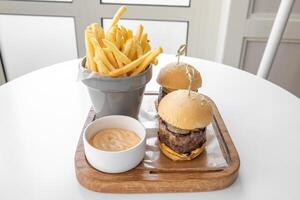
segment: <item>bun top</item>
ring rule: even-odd
[[[158,113],[161,118],[165,121],[173,126],[181,129],[190,130],[206,127],[212,120],[213,114],[213,110],[209,100],[203,95],[199,93],[191,91],[190,96],[188,94],[188,90],[177,90],[170,93],[165,96],[160,102],[158,108]]]
[[[189,84],[189,80],[187,75],[186,72],[186,65],[193,68],[195,71],[194,78],[191,89],[195,91],[202,86],[202,79],[199,71],[192,66],[188,64],[184,63],[178,63],[180,64],[174,63],[170,63],[161,69],[159,73],[157,78],[157,82],[162,86],[169,89],[188,89]]]

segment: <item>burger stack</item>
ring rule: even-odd
[[[180,89],[188,89],[189,84],[189,80],[187,75],[186,74],[186,68],[189,68],[194,70],[194,78],[191,85],[191,90],[196,91],[202,86],[202,79],[199,71],[198,71],[192,66],[188,64],[182,62],[178,63],[174,62],[175,63],[170,63],[168,64],[160,70],[159,75],[158,73],[157,81],[160,86],[158,100],[158,102],[166,95],[171,92]]]
[[[183,63],[171,63],[162,68],[158,76],[157,81],[161,86],[159,95],[157,108],[159,117],[159,124],[158,139],[160,148],[164,155],[174,161],[192,160],[198,156],[204,151],[206,143],[206,127],[211,123],[213,116],[213,109],[208,99],[203,95],[197,92],[202,84],[201,74],[193,66]],[[194,69],[193,80],[191,83],[187,75],[187,67]]]

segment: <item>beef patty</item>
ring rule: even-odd
[[[196,129],[184,134],[174,132],[169,130],[167,126],[166,122],[161,119],[159,119],[159,128],[158,137],[160,141],[160,142],[165,144],[173,150],[178,153],[189,153],[194,150],[202,146],[206,141],[206,137],[205,128],[203,129]],[[179,131],[180,133],[180,129],[178,129]]]

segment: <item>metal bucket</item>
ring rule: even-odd
[[[97,114],[97,118],[109,115],[124,115],[132,117],[137,118],[143,97],[144,92],[146,84],[151,80],[152,76],[152,66],[150,65],[145,71],[135,76],[129,77],[114,78],[108,77],[95,77],[87,79],[81,81],[87,86],[90,97],[94,108]],[[81,67],[84,67],[86,62],[85,57],[80,63]]]

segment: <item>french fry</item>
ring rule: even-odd
[[[143,50],[139,41],[136,41],[136,46],[137,58],[141,57],[143,54]]]
[[[112,43],[109,41],[105,39],[103,39],[104,44],[112,51],[115,56],[118,62],[119,59],[119,62],[126,64],[129,64],[131,61],[131,59],[130,59],[123,53]]]
[[[124,66],[122,62],[120,60],[116,59],[118,67],[118,68],[122,68]]]
[[[128,37],[127,39],[127,29],[123,26],[121,26],[120,30],[125,41],[127,41]]]
[[[157,48],[152,51],[150,51],[150,55],[146,57],[140,65],[135,70],[131,75],[132,76],[136,75],[143,71],[151,62],[153,60],[161,53],[163,52],[163,49],[160,47]],[[149,52],[145,54],[143,55],[145,55],[149,53]]]
[[[122,52],[122,48],[123,49],[125,45],[125,41],[122,39],[121,41],[121,45],[120,49]],[[128,56],[127,55],[127,57],[128,57]]]
[[[116,77],[127,73],[133,70],[139,66],[144,60],[147,57],[152,53],[150,52],[149,52],[145,54],[139,58],[128,64],[123,67],[110,72],[109,71],[109,76]]]
[[[125,45],[125,40],[122,35],[120,42],[120,46],[119,50],[122,50]]]
[[[127,38],[126,36],[127,40],[131,38],[133,38],[133,34],[132,30],[128,29],[130,30],[127,30]]]
[[[90,25],[86,27],[86,30],[91,31],[92,31],[92,29]]]
[[[136,42],[134,38],[132,41],[132,45],[128,56],[131,60],[135,60],[136,58]]]
[[[140,41],[143,51],[145,51],[147,45],[149,45],[148,42],[148,34],[147,33],[143,33],[141,37],[141,40]]]
[[[105,34],[103,29],[98,23],[94,23],[90,25],[92,31],[95,35],[101,47],[104,47],[104,45],[102,41],[103,38],[105,38]]]
[[[99,58],[98,57],[94,57],[93,60],[96,64],[97,70],[98,73],[103,76],[104,74],[105,76],[105,73],[103,69],[105,68],[102,66],[101,65],[103,64]]]
[[[144,54],[149,51],[151,50],[150,44],[148,42],[143,50],[144,52]]]
[[[107,48],[103,48],[104,51],[106,56],[107,56],[108,59],[111,64],[116,68],[118,68],[119,67],[117,61],[114,56],[112,52]]]
[[[86,67],[91,70],[97,72],[96,64],[93,60],[94,54],[95,54],[93,46],[90,41],[91,33],[90,34],[89,30],[85,30],[85,37],[86,53],[86,61],[87,59]]]
[[[101,39],[105,38],[105,33],[102,27],[100,25],[99,34]]]
[[[115,26],[113,27],[108,31],[106,35],[106,39],[107,39],[113,43],[116,43],[116,31],[117,27]]]
[[[116,13],[113,18],[110,26],[108,30],[109,30],[118,23],[119,20],[122,14],[123,15],[127,10],[127,6],[124,6],[120,7],[118,11]]]
[[[116,43],[116,40],[115,35],[112,31],[111,33],[109,33],[107,38],[110,42],[115,43]],[[102,42],[103,42],[103,41],[102,40]]]
[[[142,35],[140,41],[142,45],[143,43],[143,45],[147,43],[148,41],[148,34],[144,32]]]
[[[100,57],[99,52],[97,52],[94,58],[94,60],[97,64],[97,68],[99,73],[101,74],[99,75],[106,75],[110,72],[108,70],[102,61]]]
[[[156,65],[158,64],[158,60],[156,59],[155,59],[150,63]]]
[[[140,25],[137,27],[137,31],[135,37],[139,42],[141,39],[141,38],[144,28],[142,25]]]
[[[114,70],[115,69],[113,65],[110,63],[105,54],[103,50],[100,46],[96,39],[92,38],[91,37],[91,41],[95,49],[95,52],[96,50],[98,54],[99,52],[99,57],[102,61],[105,66],[110,70]]]
[[[122,49],[122,52],[127,56],[128,56],[130,51],[132,47],[133,41],[132,37],[131,39],[127,40],[125,44]]]
[[[97,69],[99,74],[103,76],[108,74],[108,72],[109,72],[107,68],[103,63],[101,60],[100,56],[100,52],[99,51],[95,51],[95,55],[93,59],[94,61],[97,65]]]
[[[118,49],[120,50],[123,44],[122,43],[122,34],[119,29],[116,29],[116,43],[115,43]]]

